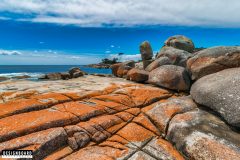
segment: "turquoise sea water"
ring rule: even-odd
[[[11,77],[23,75],[28,75],[32,77],[32,78],[36,78],[42,75],[47,73],[60,72],[67,72],[70,68],[74,67],[78,67],[82,70],[90,74],[93,73],[107,74],[111,74],[111,70],[109,69],[99,69],[91,68],[81,65],[0,65],[0,76],[8,77],[12,78]]]

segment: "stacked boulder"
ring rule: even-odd
[[[143,68],[145,69],[153,60],[152,61],[153,53],[152,48],[149,42],[148,41],[144,41],[140,46],[140,51],[143,64]]]

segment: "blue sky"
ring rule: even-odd
[[[183,34],[190,38],[194,41],[196,47],[207,47],[223,45],[240,45],[240,14],[238,11],[240,4],[239,0],[214,0],[210,1],[206,0],[199,1],[193,0],[190,2],[186,0],[149,0],[148,2],[141,0],[121,0],[117,1],[109,0],[57,0],[53,1],[47,0],[2,0],[0,7],[0,65],[25,64],[86,64],[99,62],[102,58],[111,57],[120,52],[125,53],[124,59],[137,59],[139,56],[139,45],[142,41],[147,40],[151,43],[154,51],[157,52],[162,46],[165,40],[170,36],[178,34]]]

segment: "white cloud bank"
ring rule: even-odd
[[[0,50],[0,55],[8,56],[17,55],[22,55],[22,53],[18,51],[4,50]]]
[[[102,0],[1,0],[0,7],[0,11],[6,11],[24,15],[16,20],[44,23],[71,24],[86,27],[95,27],[112,26],[119,27],[124,26],[130,27],[142,25],[168,25],[191,26],[202,26],[225,27],[240,27],[240,11],[239,13],[240,4],[240,0],[147,0]],[[13,17],[5,17],[9,19]]]

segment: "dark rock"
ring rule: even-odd
[[[140,49],[141,57],[143,61],[143,68],[145,69],[151,62],[153,55],[152,47],[151,46],[149,42],[148,41],[144,41],[140,46]]]
[[[181,91],[184,91],[189,90],[190,86],[190,81],[189,76],[187,72],[183,67],[171,65],[164,65],[151,71],[149,75],[149,79],[148,82],[152,84],[170,89]]]
[[[217,117],[205,111],[199,109],[198,109],[184,113],[175,115],[169,124],[168,131],[166,138],[168,140],[173,144],[175,144],[175,147],[185,155],[186,159],[190,159],[197,160],[199,159],[204,160],[233,160],[240,158],[240,134],[234,131],[230,128],[222,121]]]
[[[66,80],[71,79],[71,77],[69,73],[65,72],[63,73],[61,73],[61,79]]]
[[[169,38],[165,41],[165,46],[169,46],[179,49],[184,50],[191,53],[193,52],[195,47],[194,48],[194,44],[191,39],[188,38],[184,36],[180,35],[175,35],[177,36],[173,36]]]
[[[134,68],[130,70],[127,74],[127,79],[128,79],[132,81],[140,82],[144,82],[148,80],[148,78],[149,72],[148,72],[144,70],[140,70],[138,69]]]
[[[157,59],[150,64],[149,64],[145,70],[150,72],[151,71],[163,65],[167,65],[172,64],[172,62],[169,58],[164,56],[165,57],[161,57]]]
[[[73,67],[75,68],[71,68],[69,71],[69,75],[70,73],[71,78],[77,78],[85,75],[86,73],[81,70],[81,69],[77,67]]]
[[[215,73],[222,70],[229,68],[240,67],[240,47],[212,47],[214,48],[205,49],[198,52],[197,52],[195,56],[191,58],[187,61],[187,67],[189,71],[190,71],[192,75],[192,79],[195,80],[200,78],[209,74]]]
[[[62,78],[61,73],[50,73],[46,74],[43,78],[43,79],[56,80],[61,80]]]
[[[27,75],[23,75],[21,76],[17,76],[11,77],[14,79],[25,79],[30,78],[32,77]]]
[[[234,68],[230,69],[227,69],[214,74],[208,75],[200,79],[196,82],[193,85],[191,89],[191,94],[194,100],[198,103],[205,106],[210,108],[218,113],[230,124],[234,126],[240,127],[240,68]]]
[[[0,82],[3,81],[9,80],[9,78],[7,77],[0,77]]]

